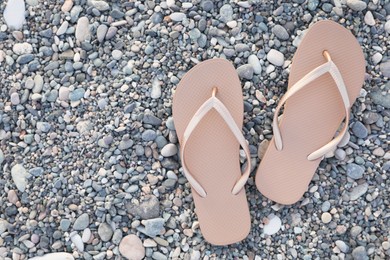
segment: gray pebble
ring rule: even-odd
[[[357,180],[363,177],[363,174],[365,170],[363,167],[353,163],[351,163],[347,165],[347,176],[355,180]]]
[[[369,258],[366,250],[364,246],[359,246],[355,248],[354,248],[352,252],[352,256],[354,260],[369,260]]]
[[[83,230],[88,227],[89,223],[89,215],[86,213],[84,213],[78,217],[75,221],[73,227],[74,230]]]
[[[279,25],[275,25],[272,29],[272,31],[278,39],[283,40],[287,40],[289,39],[289,35],[287,31],[283,26]]]
[[[142,133],[142,139],[145,141],[152,141],[156,139],[157,135],[155,131],[150,129],[146,130]]]
[[[362,11],[366,9],[367,5],[364,1],[358,0],[347,0],[347,6],[353,10],[356,11]]]
[[[253,65],[248,64],[244,64],[237,68],[237,72],[240,78],[251,80],[253,77],[254,70],[252,66]]]
[[[98,230],[98,234],[102,241],[105,242],[109,241],[113,235],[113,231],[110,225],[104,222],[100,224]]]
[[[231,5],[230,4],[226,4],[221,7],[219,12],[220,16],[220,20],[225,23],[226,23],[233,20],[233,9]]]
[[[363,139],[367,137],[368,133],[368,131],[366,127],[359,121],[358,121],[354,123],[352,127],[352,131],[355,136]]]

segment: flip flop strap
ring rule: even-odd
[[[345,123],[342,129],[337,136],[328,143],[323,146],[317,150],[308,155],[307,159],[311,161],[321,158],[326,154],[334,150],[340,142],[348,129],[348,124],[350,117],[350,103],[347,89],[344,82],[341,74],[335,63],[330,59],[330,56],[328,56],[328,62],[325,63],[312,70],[301,79],[292,86],[281,99],[278,105],[274,114],[273,123],[273,129],[275,145],[277,150],[283,150],[283,143],[282,138],[279,127],[278,118],[280,110],[288,99],[306,86],[313,81],[328,72],[332,77],[337,86],[339,92],[342,98],[345,110],[345,117],[344,121]]]
[[[235,195],[239,193],[244,186],[249,176],[250,172],[250,159],[251,159],[248,145],[241,131],[237,125],[234,119],[224,104],[213,94],[213,96],[204,102],[200,108],[196,112],[193,116],[186,128],[183,135],[181,152],[180,153],[184,173],[187,179],[196,192],[202,197],[206,197],[207,193],[200,183],[196,179],[190,172],[187,166],[185,157],[185,153],[187,145],[187,142],[193,132],[204,117],[211,109],[215,109],[224,120],[226,124],[234,135],[237,140],[243,149],[245,153],[247,161],[247,164],[244,171],[243,170],[242,175],[232,188],[231,192]]]

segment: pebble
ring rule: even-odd
[[[69,23],[67,22],[69,21],[64,21],[58,29],[56,33],[57,36],[61,36],[61,35],[65,34],[66,30],[67,31]]]
[[[19,95],[17,92],[15,92],[11,94],[10,99],[10,100],[13,105],[17,105],[20,104],[20,100]]]
[[[122,51],[118,50],[114,50],[113,52],[112,50],[112,56],[115,60],[119,60],[121,59],[123,55]]]
[[[368,188],[368,184],[367,183],[363,183],[353,188],[349,195],[350,196],[350,200],[354,201],[355,200],[356,200],[367,192]]]
[[[150,93],[151,97],[151,98],[156,99],[160,98],[162,94],[161,89],[160,83],[156,78],[154,81],[153,79],[151,94]]]
[[[321,209],[324,213],[325,212],[329,211],[329,210],[331,206],[330,202],[328,201],[326,201],[322,204]]]
[[[87,228],[89,224],[89,215],[86,213],[82,213],[75,221],[73,227],[73,229],[79,231],[79,230],[83,230]]]
[[[355,248],[354,248],[352,252],[352,256],[354,260],[369,260],[369,258],[367,254],[367,252],[364,246],[359,246]]]
[[[95,8],[100,11],[106,11],[110,9],[110,7],[108,3],[103,0],[88,0],[89,4]]]
[[[85,89],[81,88],[78,88],[69,93],[69,100],[72,101],[77,101],[83,98],[85,94]]]
[[[267,60],[271,63],[276,66],[282,66],[284,63],[284,55],[280,52],[274,49],[272,49],[268,52],[267,56]]]
[[[15,190],[9,190],[8,193],[7,198],[10,203],[15,204],[19,201],[19,199]]]
[[[260,63],[260,61],[256,55],[253,54],[248,57],[248,64],[252,66],[253,70],[254,73],[258,75],[260,75],[262,71],[262,67]]]
[[[358,0],[347,0],[346,2],[348,7],[355,11],[362,11],[366,9],[367,5],[364,1]]]
[[[69,235],[72,242],[76,247],[80,253],[84,252],[84,244],[80,235],[75,231],[74,231]]]
[[[57,252],[55,253],[49,253],[42,256],[38,256],[28,259],[31,260],[51,260],[55,259],[62,260],[73,260],[75,259],[72,254],[63,252]]]
[[[352,127],[352,131],[355,136],[363,139],[367,137],[368,133],[368,131],[366,127],[359,121],[358,121],[354,123]]]
[[[308,9],[311,11],[315,11],[319,4],[319,0],[309,0],[308,3]]]
[[[173,12],[175,13],[170,14],[170,19],[171,17],[172,21],[179,22],[183,21],[186,17],[187,16],[183,13],[177,12]]]
[[[96,34],[97,32],[97,38],[100,43],[103,42],[106,36],[108,29],[107,25],[103,24],[101,24],[97,29]]]
[[[11,173],[13,181],[17,188],[20,192],[24,192],[28,183],[27,179],[30,175],[24,167],[20,164],[15,164],[11,169]]]
[[[150,237],[156,237],[157,235],[161,235],[161,234],[164,230],[164,224],[165,222],[163,218],[156,218],[152,219],[142,220],[142,224],[144,225],[144,228],[139,228],[138,230]]]
[[[364,20],[366,24],[370,26],[374,26],[375,24],[375,20],[371,11],[367,11],[364,17]]]
[[[83,243],[87,243],[90,239],[92,234],[91,230],[89,228],[85,228],[83,231],[82,236],[82,241]]]
[[[60,229],[63,231],[68,231],[69,228],[71,224],[71,221],[68,219],[61,219],[60,224]]]
[[[338,248],[339,248],[341,252],[346,253],[348,253],[349,249],[349,247],[345,242],[341,240],[337,240],[335,243]]]
[[[51,124],[46,122],[37,122],[37,130],[41,131],[41,132],[45,133],[49,132],[51,128]]]
[[[146,130],[142,133],[142,139],[145,141],[152,141],[156,139],[157,135],[155,131],[150,129]]]
[[[5,159],[5,157],[3,152],[0,148],[0,166],[1,166]]]
[[[158,198],[152,195],[146,195],[140,203],[139,205],[138,205],[134,203],[127,203],[126,205],[127,212],[134,216],[139,217],[144,220],[149,219],[157,218],[160,214],[160,204]]]
[[[63,101],[67,101],[69,98],[70,91],[69,88],[65,87],[60,87],[59,90],[59,97],[58,95],[59,100]]]
[[[61,11],[64,12],[68,12],[72,9],[73,5],[73,0],[65,0],[63,6],[62,4]]]
[[[268,223],[264,224],[263,231],[264,234],[268,235],[272,235],[277,233],[280,229],[282,224],[281,219],[277,216],[273,214],[272,214],[267,217],[268,221]]]
[[[276,37],[281,40],[287,40],[289,39],[289,35],[287,31],[283,26],[279,25],[275,25],[272,29],[272,33],[275,34]]]
[[[214,5],[213,1],[209,0],[203,0],[200,5],[203,10],[203,11],[208,12],[209,12],[214,9]]]
[[[236,70],[240,78],[251,80],[253,78],[254,70],[252,66],[253,65],[248,64],[244,64],[237,68],[237,70]]]
[[[351,163],[347,165],[347,171],[346,169],[347,175],[347,176],[355,180],[357,180],[363,177],[363,174],[365,170],[363,167],[358,165],[354,163]]]
[[[80,17],[77,22],[75,33],[75,35],[76,39],[80,42],[82,42],[86,40],[90,37],[89,20],[88,18],[84,16],[85,17]]]
[[[18,43],[14,44],[14,45],[12,49],[15,54],[20,55],[27,54],[31,54],[33,51],[32,45],[29,43],[26,42],[22,43]]]
[[[24,0],[8,0],[3,15],[5,21],[8,27],[12,30],[20,30],[23,26],[24,21],[25,23],[25,5]]]
[[[220,16],[220,20],[225,23],[226,23],[233,20],[233,9],[231,5],[230,4],[226,4],[222,6],[219,11]]]
[[[356,238],[362,231],[363,229],[359,226],[353,226],[350,231],[351,236],[352,238]]]
[[[168,259],[167,256],[166,256],[163,254],[159,252],[155,251],[154,253],[153,251],[152,257],[153,259],[158,260],[166,260]]]
[[[332,215],[329,213],[327,212],[323,212],[325,213],[322,213],[321,217],[321,221],[325,224],[329,224],[327,223],[331,222],[332,218]]]
[[[171,143],[166,145],[162,148],[161,153],[161,155],[165,157],[169,157],[173,156],[177,154],[177,149],[176,145],[175,145]]]
[[[113,231],[110,225],[106,223],[101,223],[99,226],[98,230],[98,234],[102,241],[105,242],[109,241],[113,235]]]
[[[145,249],[140,238],[133,234],[132,234],[125,236],[120,243],[119,248],[119,252],[120,252],[122,256],[126,257],[128,259],[136,260],[140,260],[144,258],[145,256]]]

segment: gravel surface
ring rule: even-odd
[[[0,95],[0,191],[0,259],[61,259],[66,256],[72,259],[252,259],[389,259],[390,255],[390,159],[390,81],[390,2],[381,0],[310,0],[274,1],[265,0],[229,1],[196,0],[188,1],[68,0],[54,1],[26,0],[0,1],[0,75],[2,79]],[[244,134],[250,145],[253,163],[259,163],[272,136],[272,115],[277,103],[286,90],[290,64],[297,47],[310,24],[323,19],[331,19],[351,30],[362,46],[367,62],[367,72],[364,88],[352,109],[349,133],[335,152],[322,161],[308,189],[301,201],[291,206],[281,206],[266,199],[255,189],[253,173],[246,187],[252,220],[250,235],[242,242],[226,247],[216,247],[205,242],[200,232],[189,185],[183,176],[178,155],[178,140],[171,114],[172,96],[179,81],[188,70],[201,61],[215,57],[223,57],[233,62],[242,81],[245,113]],[[7,2],[16,5],[6,11]]]

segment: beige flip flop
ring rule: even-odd
[[[330,21],[320,21],[311,27],[304,37],[293,59],[289,79],[288,90],[279,102],[274,114],[273,129],[274,135],[256,173],[256,184],[259,191],[271,200],[283,204],[291,204],[297,202],[304,194],[320,162],[325,154],[334,150],[348,129],[350,108],[359,94],[364,81],[365,71],[365,60],[361,48],[352,33],[337,23]],[[284,106],[283,118],[278,122],[279,110]],[[343,120],[345,124],[338,134],[334,137]]]
[[[250,172],[250,154],[248,146],[241,132],[243,121],[243,101],[241,85],[237,74],[231,63],[223,59],[212,59],[198,64],[185,75],[177,87],[173,99],[173,117],[177,134],[180,144],[180,155],[184,174],[191,186],[193,197],[201,231],[205,239],[213,245],[227,245],[240,241],[246,237],[250,229],[250,215],[244,187]],[[240,146],[244,149],[247,161],[247,167],[241,172],[239,156],[239,150]]]

